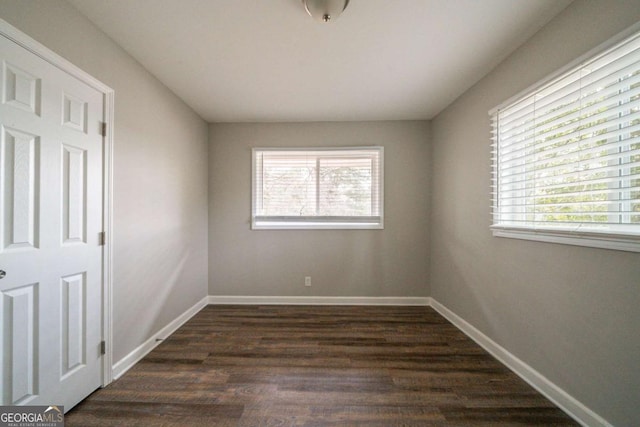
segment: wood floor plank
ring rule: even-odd
[[[572,426],[579,425],[429,307],[323,306],[231,306],[207,306],[117,381],[93,394],[65,416],[66,426],[360,426],[486,426],[509,425]]]

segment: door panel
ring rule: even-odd
[[[98,238],[102,228],[103,197],[102,174],[103,138],[100,131],[104,115],[104,94],[96,90],[0,35],[1,92],[0,101],[0,269],[6,271],[6,277],[0,280],[0,312],[2,353],[2,404],[60,404],[69,409],[101,385],[102,249]]]
[[[4,351],[3,364],[3,377],[6,381],[3,388],[3,394],[9,395],[11,404],[18,404],[34,396],[38,392],[37,373],[38,367],[35,353],[37,334],[36,328],[37,324],[37,315],[36,310],[38,306],[37,295],[38,284],[36,283],[16,288],[6,290],[3,294],[3,345],[8,351]]]
[[[39,140],[37,136],[6,127],[4,127],[2,138],[2,155],[4,159],[4,164],[0,166],[3,170],[3,177],[5,184],[3,191],[4,205],[3,250],[9,250],[32,248],[36,248],[38,235],[37,229],[36,206],[38,199],[38,191],[37,179],[39,159]]]

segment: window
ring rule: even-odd
[[[304,149],[253,148],[252,204],[252,229],[289,229],[298,228],[311,229],[320,228],[383,229],[383,147],[359,147],[358,148]]]
[[[491,111],[493,138],[493,235],[635,251],[640,251],[640,32],[611,47],[594,55],[536,89]]]

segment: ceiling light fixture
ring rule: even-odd
[[[334,20],[345,10],[349,3],[349,0],[301,0],[308,14],[315,19],[326,23]]]

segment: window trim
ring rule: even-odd
[[[338,230],[342,229],[361,230],[368,230],[384,229],[384,146],[337,146],[335,147],[253,147],[251,153],[252,158],[251,165],[251,230]],[[312,152],[363,151],[373,151],[378,151],[379,155],[378,170],[378,184],[379,216],[369,217],[340,217],[336,216],[328,217],[305,216],[301,217],[277,216],[260,217],[257,213],[258,204],[256,186],[256,152],[263,151],[297,151],[301,152],[308,151]]]
[[[640,235],[626,233],[622,230],[610,230],[602,231],[592,230],[584,231],[578,222],[574,227],[556,227],[518,226],[493,223],[494,213],[497,207],[498,196],[492,192],[491,210],[492,224],[490,228],[494,237],[501,237],[598,248],[635,252],[640,252]],[[629,38],[640,32],[640,23],[636,23],[572,61],[563,67],[504,101],[489,111],[489,116],[494,117],[499,111],[507,106],[515,104],[536,92],[544,89],[573,71],[584,63],[600,55],[622,43]],[[492,163],[491,174],[491,188],[497,188],[496,166]],[[492,157],[497,154],[492,151],[497,149],[497,141],[491,144]]]
[[[640,252],[640,236],[609,233],[585,232],[566,230],[546,230],[523,227],[490,226],[494,237],[501,237],[560,244],[617,250],[633,252]]]

